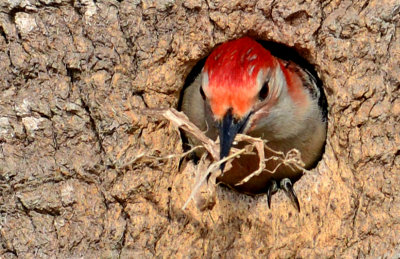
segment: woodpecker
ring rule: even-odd
[[[207,58],[200,74],[184,92],[181,109],[195,125],[205,132],[208,137],[215,140],[219,135],[220,141],[220,159],[228,156],[235,137],[239,133],[268,140],[267,145],[273,149],[285,153],[294,148],[301,152],[301,157],[307,169],[313,166],[320,157],[325,142],[327,123],[326,113],[323,108],[324,96],[317,84],[316,80],[310,72],[291,61],[281,59],[274,56],[258,42],[248,37],[245,37],[221,44]],[[279,187],[284,190],[300,212],[300,207],[298,199],[293,189],[292,180],[298,178],[303,172],[281,164],[274,174],[264,172],[241,185],[235,186],[258,167],[258,157],[254,155],[244,155],[232,162],[232,168],[221,175],[219,181],[242,192],[253,194],[267,193],[269,206],[271,206],[271,197]],[[266,165],[266,169],[273,170],[277,165],[277,161],[271,160]],[[196,139],[190,139],[191,143],[196,143]],[[266,155],[271,155],[266,149]],[[220,167],[224,171],[224,164]]]

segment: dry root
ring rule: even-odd
[[[243,154],[254,153],[254,149],[259,158],[259,168],[253,172],[236,184],[237,186],[246,183],[252,178],[259,175],[263,172],[267,172],[271,174],[275,173],[280,166],[284,165],[296,170],[305,170],[303,161],[301,159],[301,154],[297,149],[293,149],[285,154],[282,152],[271,149],[267,144],[267,141],[258,138],[254,138],[247,135],[238,134],[234,140],[238,142],[245,142],[250,143],[242,149],[232,148],[231,154],[223,159],[219,161],[219,140],[215,141],[208,138],[196,125],[189,121],[185,114],[172,108],[163,110],[146,110],[146,114],[162,116],[171,122],[177,128],[181,129],[194,138],[198,139],[201,144],[182,154],[176,155],[171,155],[164,157],[155,157],[142,154],[134,158],[130,163],[133,163],[140,159],[148,158],[152,159],[161,160],[169,159],[178,157],[182,158],[199,148],[203,148],[207,151],[201,158],[196,171],[196,181],[191,194],[181,209],[185,209],[190,201],[194,200],[197,208],[202,211],[207,209],[211,209],[215,204],[216,196],[215,192],[216,184],[216,179],[221,175],[220,164],[225,163],[226,172],[231,167],[231,163],[233,159]],[[266,163],[272,160],[279,161],[278,165],[272,170],[266,169]],[[265,158],[265,150],[267,150],[273,155]],[[210,161],[208,154],[210,155],[213,161]]]

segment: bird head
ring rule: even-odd
[[[275,73],[275,67],[280,66],[279,61],[271,55],[269,51],[252,39],[247,37],[224,43],[214,50],[206,60],[202,73],[202,82],[201,93],[207,101],[211,109],[213,115],[219,126],[220,146],[220,159],[228,155],[236,134],[248,131],[251,127],[250,122],[255,112],[261,106],[265,107],[274,102],[274,97],[269,86],[269,82],[272,74]]]

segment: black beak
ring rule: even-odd
[[[228,156],[232,145],[236,135],[243,132],[245,128],[251,113],[250,113],[244,118],[240,120],[233,118],[232,109],[229,109],[223,118],[222,122],[219,126],[220,146],[220,159],[222,159],[227,156]],[[221,164],[220,168],[223,172],[226,163]]]

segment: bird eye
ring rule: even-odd
[[[268,81],[266,81],[263,85],[259,93],[259,98],[260,100],[264,100],[268,95],[269,91]]]
[[[205,94],[202,87],[200,87],[200,93],[202,97],[203,100],[207,99],[206,98]]]

